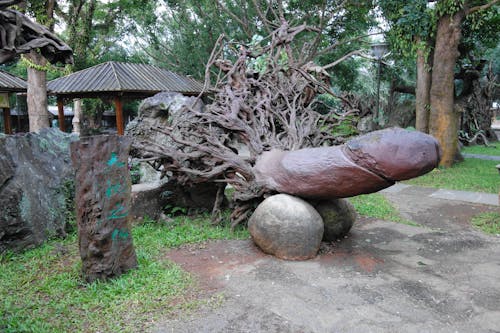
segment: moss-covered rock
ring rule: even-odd
[[[345,199],[333,199],[329,200],[324,200],[311,203],[318,212],[322,218],[324,223],[324,228],[323,241],[332,241],[344,237],[349,232],[355,221],[357,214],[352,204]]]

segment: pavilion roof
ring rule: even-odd
[[[27,82],[23,79],[7,72],[0,70],[0,92],[26,92],[27,90]]]
[[[189,95],[197,95],[202,91],[203,85],[197,81],[189,77],[155,66],[143,64],[115,62],[110,61],[71,74],[48,82],[47,88],[50,94],[66,97],[93,97],[122,95],[143,96],[149,96],[164,91],[177,92]]]

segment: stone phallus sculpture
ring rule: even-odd
[[[271,150],[262,154],[255,166],[255,172],[258,182],[262,183],[280,193],[285,193],[305,198],[329,199],[350,197],[362,194],[372,193],[391,186],[397,181],[407,180],[425,174],[438,166],[440,155],[439,143],[432,136],[416,131],[410,131],[398,128],[390,128],[363,135],[349,141],[345,145],[331,147],[309,148],[292,151]]]
[[[343,198],[375,192],[393,185],[396,181],[405,180],[425,174],[439,165],[440,150],[437,140],[427,134],[395,128],[370,133],[348,141],[345,145],[332,147],[310,148],[287,152],[275,150],[264,153],[257,161],[255,168],[258,181],[277,192],[297,196],[310,201],[312,205],[302,200],[292,200],[290,196],[280,194],[269,197],[259,205],[249,220],[249,231],[255,243],[265,252],[286,260],[300,260],[314,257],[319,249],[321,240],[330,241],[340,238],[347,234],[355,219],[355,209]],[[317,215],[323,219],[324,228],[317,228]],[[294,213],[308,211],[309,215]],[[309,213],[315,208],[319,214]]]

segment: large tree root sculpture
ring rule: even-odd
[[[380,132],[361,139],[355,139],[341,147],[330,147],[345,143],[345,138],[337,135],[336,127],[348,116],[360,113],[347,99],[341,99],[342,107],[322,115],[315,110],[315,96],[319,94],[333,94],[327,82],[329,65],[321,67],[309,61],[307,52],[293,44],[297,35],[315,33],[315,29],[304,25],[292,27],[281,17],[281,25],[258,45],[237,45],[220,38],[207,65],[207,88],[212,77],[215,82],[213,89],[207,90],[209,103],[201,106],[199,100],[184,104],[183,109],[170,115],[166,112],[166,120],[148,128],[150,139],[143,137],[133,142],[134,150],[142,152],[143,158],[160,160],[162,172],[184,186],[207,182],[230,184],[234,189],[232,200],[233,209],[231,217],[233,226],[246,221],[256,206],[269,195],[280,192],[306,197],[346,197],[375,191],[391,185],[397,180],[405,179],[425,173],[437,165],[439,155],[436,141],[427,135],[398,129]]]

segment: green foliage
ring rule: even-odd
[[[497,88],[498,86],[498,82],[500,79],[500,42],[498,42],[494,48],[490,49],[485,52],[485,56],[487,59],[491,59],[493,74],[496,75],[497,79]],[[500,89],[496,88],[496,96],[493,97],[497,99],[497,100],[500,99]],[[496,119],[500,120],[500,114],[498,114]]]
[[[342,104],[335,98],[329,94],[322,94],[317,96],[316,95],[313,106],[312,106],[316,112],[318,112],[321,114],[327,114],[329,113],[333,110],[337,110],[341,108]]]
[[[377,24],[376,19],[371,11],[373,7],[371,1],[345,1],[343,10],[336,11],[331,7],[332,12],[327,17],[331,15],[332,21],[322,34],[324,37],[321,42],[321,46],[319,49],[319,55],[315,60],[322,65],[326,65],[352,51],[362,49],[368,49],[366,53],[370,53],[369,46],[372,41],[368,38],[358,38],[366,34],[369,30]],[[367,83],[362,76],[361,70],[370,66],[370,61],[363,58],[353,57],[342,62],[329,70],[332,86],[339,91],[354,91],[358,94],[363,95],[373,86],[366,87]],[[322,50],[332,45],[338,45],[324,54]],[[315,11],[321,12],[321,0],[316,5]],[[315,12],[310,10],[308,11],[304,10],[304,16],[307,17]],[[337,5],[341,2],[332,2]],[[305,7],[307,2],[303,2]],[[342,15],[337,14],[341,11]]]
[[[180,308],[196,307],[199,302],[188,297],[197,288],[190,276],[174,264],[164,259],[164,254],[169,248],[188,243],[202,242],[211,239],[223,239],[248,238],[248,233],[240,228],[232,234],[228,225],[212,226],[207,216],[201,216],[192,220],[185,218],[178,218],[168,223],[149,221],[132,229],[139,263],[139,268],[108,282],[85,283],[81,277],[81,264],[77,248],[77,238],[73,236],[62,242],[51,242],[41,247],[21,254],[7,253],[0,255],[0,294],[2,298],[0,305],[0,331],[5,333],[22,332],[136,332],[148,329],[160,315],[165,316]]]
[[[179,72],[192,75],[199,79],[204,79],[205,65],[218,37],[224,33],[228,40],[244,43],[259,43],[266,46],[267,40],[262,41],[262,36],[267,36],[269,32],[258,12],[273,22],[273,30],[279,23],[275,15],[277,9],[275,2],[271,7],[268,1],[225,0],[218,2],[206,0],[187,0],[185,1],[166,1],[164,10],[145,9],[129,28],[144,46],[146,54],[154,59],[160,65]],[[320,50],[328,48],[334,44],[340,45],[317,57],[317,61],[322,64],[330,63],[346,53],[361,47],[363,40],[343,44],[342,41],[364,34],[375,22],[368,14],[372,6],[370,1],[290,1],[283,7],[285,17],[292,25],[305,23],[313,26],[329,20],[320,36],[317,45]],[[350,73],[352,78],[356,74],[357,63],[353,62],[345,66],[336,66],[331,72],[343,74],[331,76],[336,79],[346,78],[341,84],[342,88],[355,82],[347,77],[346,73]],[[303,46],[311,46],[318,35],[312,32],[306,32],[297,37],[293,52],[304,52]],[[255,67],[258,71],[265,66],[266,58],[256,59]],[[227,47],[233,47],[230,42]]]
[[[433,17],[433,10],[427,7],[428,0],[403,1],[397,0],[383,0],[378,2],[385,18],[390,26],[387,37],[393,50],[405,57],[414,57],[417,49],[422,49],[428,52],[431,51],[427,47],[427,40],[433,36],[435,32],[435,21]]]
[[[356,117],[352,116],[348,116],[346,117],[342,117],[340,123],[335,127],[334,131],[335,132],[331,134],[336,137],[341,137],[346,138],[354,136],[358,134],[360,134],[359,133],[356,126],[355,125],[357,120]]]
[[[435,169],[426,175],[406,181],[405,183],[415,185],[432,187],[456,190],[473,191],[491,193],[498,193],[498,187],[500,176],[495,166],[499,161],[492,161],[468,158],[461,162],[456,164],[449,168],[443,168]]]
[[[342,62],[329,71],[331,74],[331,83],[335,90],[340,92],[345,91],[352,91],[360,95],[375,94],[376,90],[376,74],[370,73],[365,74],[363,70],[373,65],[365,59],[359,58],[352,58]],[[336,55],[329,54],[329,59],[342,56],[339,52],[335,52]],[[323,59],[319,61],[325,63]],[[359,48],[363,48],[360,44]]]
[[[391,0],[383,0],[378,2],[385,18],[390,26],[387,36],[393,50],[399,55],[409,58],[414,58],[417,49],[425,50],[429,54],[433,47],[437,23],[440,17],[447,15],[453,15],[467,7],[485,4],[489,1],[442,0],[437,2],[434,7],[428,6],[428,1],[424,0],[409,1]],[[466,16],[462,24],[462,39],[459,47],[461,61],[471,60],[471,53],[479,60],[488,49],[494,48],[498,41],[498,35],[500,31],[500,18],[498,5],[486,10],[480,10]]]
[[[500,6],[495,6],[487,10],[478,11],[466,16],[462,26],[462,38],[459,49],[460,53],[460,57],[458,62],[461,68],[475,68],[483,61],[487,59],[493,62],[494,64],[499,62],[498,58],[494,56],[494,50],[498,44],[498,37],[500,33]]]
[[[117,0],[113,1],[93,0],[86,1],[74,0],[67,0],[64,6],[56,6],[56,19],[67,28],[62,34],[64,39],[73,50],[75,63],[73,67],[74,71],[86,68],[102,62],[113,60],[141,62],[140,58],[130,53],[131,45],[128,27],[139,15],[155,9],[159,1],[153,0]]]
[[[473,217],[471,221],[472,225],[476,227],[485,233],[495,235],[500,235],[500,212],[488,212],[482,213],[477,215]]]
[[[181,215],[186,215],[188,211],[189,210],[185,207],[181,207],[172,205],[169,204],[164,207],[164,212],[170,217]]]
[[[221,1],[227,10],[236,13],[235,17],[230,16],[219,7],[216,2],[207,0],[200,1],[196,0],[187,0],[185,1],[165,1],[165,10],[159,11],[154,7],[146,7],[135,17],[135,22],[128,26],[128,30],[134,34],[142,44],[147,55],[160,65],[180,73],[192,75],[201,81],[204,77],[205,65],[219,35],[226,32],[229,39],[233,39],[243,42],[249,42],[252,36],[258,32],[258,28],[254,25],[242,26],[237,20],[248,20],[256,15],[255,9],[249,1]]]
[[[131,177],[131,180],[132,184],[137,184],[140,182],[141,174],[140,163],[132,162],[129,165],[129,169]]]
[[[0,65],[0,69],[4,70],[12,74],[27,80],[27,68],[30,66],[39,69],[46,71],[47,75],[47,80],[49,81],[65,75],[67,74],[70,68],[69,66],[61,67],[63,68],[48,64],[45,66],[38,66],[25,58],[21,57],[19,61],[9,63]]]
[[[37,22],[43,25],[48,27],[53,26],[55,22],[54,18],[49,17],[47,12],[47,8],[46,1],[34,0],[26,0],[25,3],[26,4],[25,11],[30,16],[35,18]]]
[[[437,18],[438,17],[448,15],[452,16],[462,10],[463,10],[466,1],[464,0],[441,0],[437,2],[435,10]]]

